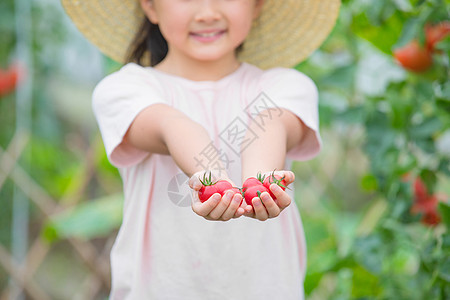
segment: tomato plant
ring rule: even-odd
[[[325,207],[313,219],[309,212],[302,215],[308,243],[309,263],[305,283],[305,291],[315,299],[372,299],[429,300],[448,299],[450,295],[450,232],[450,209],[449,202],[450,178],[450,41],[448,33],[450,2],[442,0],[349,0],[343,2],[343,12],[334,35],[314,60],[299,66],[300,70],[312,75],[322,93],[321,110],[322,125],[336,134],[335,128],[343,129],[339,142],[346,139],[346,134],[360,133],[361,149],[368,168],[361,177],[360,188],[369,199],[351,202],[353,206],[364,205],[356,208],[341,209],[355,191],[347,189],[337,197],[327,193],[321,193],[319,202]],[[339,175],[329,181],[335,187],[342,186]],[[350,156],[350,164],[359,163]],[[403,178],[407,172],[410,179]],[[317,164],[327,163],[322,160]]]
[[[433,63],[433,53],[440,52],[435,49],[437,43],[438,43],[450,34],[450,21],[444,21],[434,25],[430,24],[426,24],[424,28],[425,40],[425,44],[421,45],[418,39],[414,39],[407,44],[394,50],[393,53],[395,58],[401,66],[408,70],[415,72],[423,72],[429,69]]]

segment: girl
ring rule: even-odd
[[[294,175],[290,170],[292,160],[305,160],[314,157],[321,147],[318,129],[317,92],[314,83],[304,74],[289,68],[299,62],[319,46],[334,25],[339,5],[339,0],[140,0],[100,1],[62,0],[66,11],[81,31],[107,55],[126,64],[118,71],[108,76],[98,84],[93,95],[93,106],[110,162],[119,168],[123,181],[125,198],[123,221],[111,254],[112,276],[112,299],[303,299],[303,282],[306,264],[305,241],[298,209],[293,201],[293,189],[284,191],[274,183],[270,187],[273,197],[267,191],[252,199],[252,205],[247,205],[238,192],[215,193],[205,202],[200,202],[198,194],[205,174],[212,172],[214,180],[224,179],[236,186],[259,172],[266,174],[277,168],[288,184],[294,182]],[[192,193],[191,210],[174,199],[172,181],[180,175],[187,176]]]

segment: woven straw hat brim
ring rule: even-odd
[[[260,17],[255,20],[251,31],[244,44],[243,50],[239,54],[239,59],[265,69],[273,67],[292,67],[301,62],[320,46],[329,34],[334,26],[339,13],[340,0],[266,0]],[[107,56],[121,63],[125,63],[129,47],[144,16],[137,0],[61,0],[66,12],[83,35],[96,46]]]

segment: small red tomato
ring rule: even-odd
[[[19,78],[19,70],[18,66],[12,65],[6,70],[0,70],[0,97],[4,96],[14,91],[18,82]]]
[[[225,190],[223,194],[224,194],[228,191],[230,190],[234,193],[233,195],[238,193],[239,194],[243,195],[242,194],[242,193],[240,189],[236,187],[231,187],[233,188],[230,188],[226,190]]]
[[[438,212],[438,206],[439,200],[436,195],[432,195],[427,197],[426,199],[421,199],[421,201],[416,200],[411,208],[411,214],[422,214],[421,222],[426,225],[430,226],[434,226],[440,223],[441,218]]]
[[[430,196],[424,183],[419,176],[415,178],[414,185],[414,190],[415,202],[426,202],[427,198]]]
[[[274,195],[270,189],[270,185],[273,183],[277,184],[279,186],[284,190],[287,188],[285,179],[284,175],[283,177],[279,176],[281,175],[271,174],[264,179],[263,185],[267,188],[272,199],[276,199],[275,195]]]
[[[450,34],[450,21],[444,21],[442,22],[434,25],[428,24],[426,25],[425,30],[426,44],[428,49],[429,49],[434,52],[435,45],[440,41]]]
[[[416,41],[418,40],[414,40],[402,47],[394,50],[394,56],[401,66],[408,70],[415,72],[422,72],[427,70],[432,64],[432,55],[430,50],[423,47]]]
[[[269,192],[269,191],[264,185],[260,184],[258,185],[256,185],[248,187],[244,192],[244,197],[247,204],[253,206],[252,201],[253,198],[258,197],[264,192]]]
[[[206,173],[204,174],[203,179],[199,179],[203,186],[201,188],[198,193],[199,198],[202,203],[209,199],[213,194],[217,192],[216,182],[213,182],[211,172],[209,172],[209,177],[207,177]]]
[[[217,193],[217,190],[215,186],[213,185],[209,185],[205,186],[201,186],[203,187],[198,191],[199,198],[202,203],[209,199],[214,193]]]
[[[223,196],[226,190],[233,188],[231,183],[225,180],[218,180],[214,185],[216,188],[217,192],[221,194]]]
[[[262,185],[263,184],[260,180],[255,177],[248,177],[244,182],[242,188],[244,191],[248,188],[252,186]]]

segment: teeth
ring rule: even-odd
[[[211,37],[216,35],[220,32],[214,32],[210,33],[201,33],[196,35],[198,35],[202,37]]]

